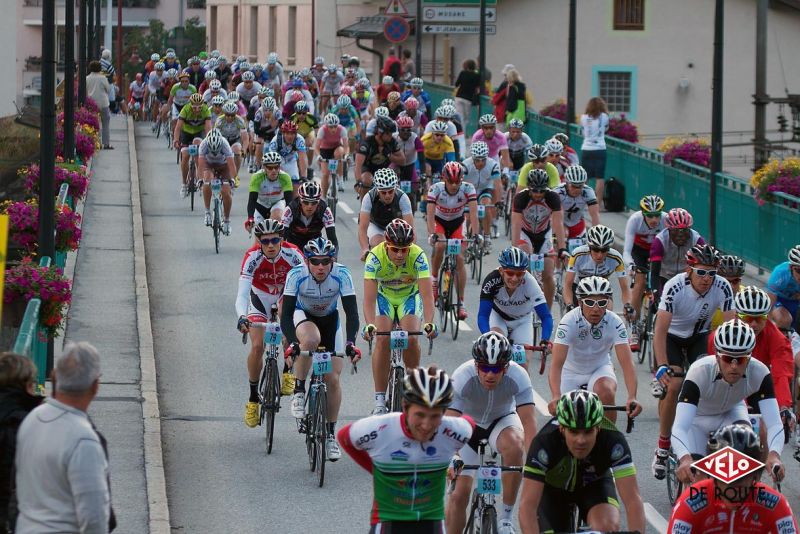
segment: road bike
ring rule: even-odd
[[[408,337],[426,335],[424,331],[409,332],[401,329],[398,323],[396,323],[391,331],[376,331],[372,334],[379,336],[389,336],[390,362],[389,380],[386,395],[386,406],[390,412],[398,412],[402,410],[402,395],[405,370],[403,359],[403,354],[408,348]],[[429,344],[428,355],[432,353],[433,339],[429,339]],[[372,338],[369,341],[369,353],[372,357]]]
[[[338,176],[337,172],[339,160],[335,159],[326,160],[329,171],[328,191],[326,193],[326,201],[335,221],[336,217],[336,211],[338,203]]]
[[[223,214],[222,189],[222,181],[217,171],[215,171],[214,176],[211,182],[212,202],[212,222],[211,226],[214,240],[215,250],[218,255],[219,253],[220,236],[223,234]]]
[[[436,305],[439,310],[442,333],[447,331],[448,322],[451,327],[451,333],[453,340],[457,339],[459,331],[459,322],[458,315],[463,303],[458,296],[459,286],[459,273],[457,259],[461,252],[462,242],[467,241],[474,243],[479,239],[475,235],[471,240],[461,239],[446,239],[446,247],[445,254],[437,276],[439,287]],[[433,247],[441,240],[434,234]]]
[[[513,199],[516,194],[519,171],[510,171],[507,186],[505,189],[503,204],[503,209],[501,215],[504,222],[504,233],[507,238],[510,238],[511,234],[511,218],[513,207]]]
[[[187,193],[190,200],[190,207],[191,211],[194,211],[195,198],[195,194],[198,190],[197,185],[197,158],[199,149],[198,145],[192,144],[187,148],[189,155],[189,167],[187,177],[188,182],[187,185]]]

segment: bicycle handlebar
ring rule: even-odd
[[[627,412],[628,408],[626,405],[603,405],[604,411],[616,411]],[[629,415],[627,417],[626,433],[631,433],[633,429],[634,425],[634,418]],[[633,402],[631,404],[631,409],[634,409],[637,405],[637,403]]]
[[[543,375],[545,370],[547,355],[549,351],[544,348],[546,347],[526,344],[522,344],[522,346],[525,350],[529,350],[533,352],[541,352],[542,354],[539,372],[540,375]]]

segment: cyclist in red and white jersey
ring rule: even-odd
[[[560,132],[553,135],[552,139],[554,139],[562,143],[564,149],[563,156],[569,161],[569,165],[579,165],[579,158],[576,151],[571,147],[569,145],[569,136],[565,133]]]
[[[349,152],[348,134],[347,129],[342,126],[338,116],[332,113],[328,113],[323,119],[323,124],[318,131],[314,146],[314,150],[317,155],[322,173],[321,182],[321,190],[327,197],[330,175],[329,161],[335,161],[342,162]],[[337,171],[339,183],[343,180],[343,165],[338,165]],[[340,187],[340,191],[344,189]]]
[[[666,282],[680,272],[685,271],[687,266],[686,255],[689,250],[696,245],[704,245],[705,243],[699,233],[692,229],[693,219],[690,213],[681,208],[674,208],[669,211],[664,219],[664,229],[655,236],[650,248],[650,268],[649,287],[659,292]]]

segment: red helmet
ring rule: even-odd
[[[397,127],[402,129],[403,128],[413,128],[415,122],[409,117],[404,115],[399,117],[396,121]]]
[[[340,92],[340,93],[344,95],[351,96],[354,89],[350,86],[346,85],[341,87]]]
[[[298,131],[297,124],[290,120],[285,120],[281,125],[281,132],[286,133],[295,133]]]
[[[407,98],[404,102],[405,109],[410,110],[417,110],[419,107],[419,103],[417,99],[412,96]]]
[[[442,179],[449,183],[454,184],[460,184],[463,179],[464,171],[463,166],[459,163],[455,161],[452,161],[445,164],[442,171],[441,175]]]
[[[693,223],[693,218],[689,212],[682,208],[673,208],[668,213],[664,222],[666,228],[671,229],[688,229],[692,227]]]

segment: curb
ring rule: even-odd
[[[162,444],[160,412],[157,387],[157,379],[150,312],[149,292],[148,288],[139,179],[133,120],[129,115],[127,119],[130,172],[134,251],[134,263],[137,325],[140,357],[141,389],[144,430],[143,438],[146,488],[147,492],[149,532],[153,534],[170,534],[170,521],[167,497]]]

